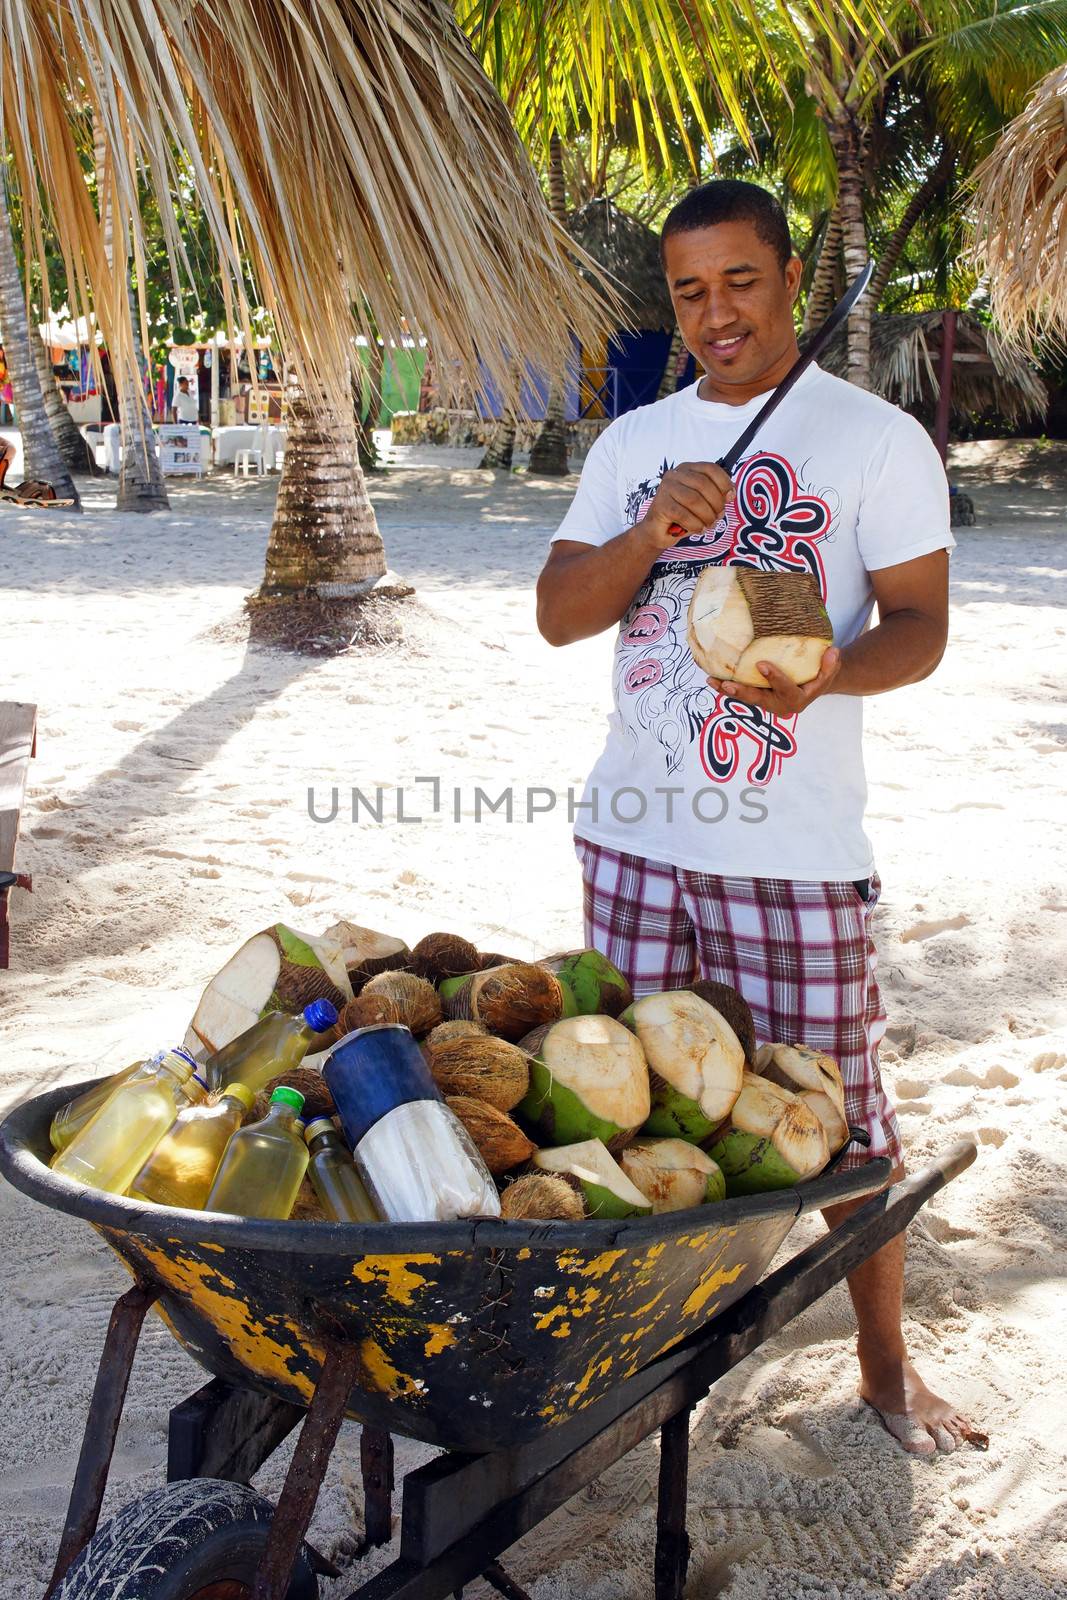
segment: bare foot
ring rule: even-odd
[[[873,1409],[889,1433],[910,1453],[926,1456],[939,1452],[950,1453],[966,1441],[983,1450],[988,1448],[988,1437],[978,1431],[949,1403],[932,1392],[920,1378],[910,1360],[904,1356],[901,1361],[873,1369],[863,1366],[859,1392],[864,1401]]]

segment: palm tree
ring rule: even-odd
[[[34,346],[41,343],[36,327],[31,331],[12,238],[6,184],[0,172],[0,326],[23,449],[23,477],[48,481],[54,488],[59,499],[73,499],[75,507],[80,509],[80,501],[70,471],[60,455],[46,412],[40,377],[34,355]]]
[[[993,315],[1006,334],[1019,341],[1040,333],[1062,341],[1067,340],[1067,66],[1058,67],[1038,83],[1024,111],[1010,123],[977,173],[976,250],[978,265],[988,275]]]

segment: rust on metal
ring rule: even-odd
[[[112,1309],[101,1355],[56,1564],[43,1600],[51,1600],[71,1565],[96,1531],[130,1375],[145,1316],[157,1297],[157,1290],[136,1284],[119,1298]]]
[[[361,1467],[364,1495],[365,1547],[376,1547],[388,1543],[391,1537],[392,1495],[394,1484],[392,1435],[386,1430],[365,1425],[361,1432],[360,1449]]]

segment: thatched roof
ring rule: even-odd
[[[979,267],[989,276],[993,314],[1007,336],[1024,339],[1043,332],[1067,341],[1067,68],[1066,64],[1040,80],[1025,110],[1009,124],[976,174],[976,254]]]
[[[967,312],[957,312],[952,385],[952,415],[961,420],[972,414],[994,411],[1009,424],[1045,414],[1048,402],[1046,388],[1022,355],[1004,345],[989,328]],[[942,338],[942,311],[873,317],[871,333],[871,388],[906,410],[929,411],[936,405],[940,392],[938,377]],[[847,340],[842,328],[819,363],[840,377],[847,377]]]
[[[569,235],[610,274],[609,283],[624,299],[627,316],[623,325],[637,329],[674,330],[675,318],[660,259],[658,234],[604,197],[589,202],[574,213],[566,224]],[[599,281],[586,272],[592,283]]]

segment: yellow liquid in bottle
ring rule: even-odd
[[[129,1191],[131,1197],[151,1201],[157,1204],[192,1209],[203,1209],[225,1151],[252,1103],[252,1092],[239,1084],[216,1103],[193,1104],[180,1112],[173,1126],[160,1142],[136,1177]]]
[[[306,1134],[310,1155],[308,1177],[324,1212],[330,1220],[367,1223],[379,1221],[379,1217],[355,1167],[351,1155],[340,1136],[328,1121],[324,1119],[309,1125]]]
[[[259,1218],[284,1219],[289,1217],[308,1166],[308,1151],[297,1124],[297,1106],[273,1100],[270,1109],[263,1119],[236,1132],[230,1141],[205,1205],[205,1210]],[[301,1101],[294,1091],[281,1090],[275,1092],[292,1095]]]
[[[178,1115],[180,1086],[192,1076],[192,1065],[173,1054],[166,1055],[151,1078],[134,1077],[113,1094],[52,1163],[53,1171],[114,1194],[123,1194]]]
[[[301,1061],[317,1035],[303,1018],[274,1013],[260,1021],[209,1059],[205,1066],[210,1086],[226,1089],[237,1082],[257,1093],[275,1079],[293,1070]]]
[[[148,1069],[154,1070],[149,1061],[140,1061],[107,1077],[61,1107],[54,1116],[50,1128],[50,1142],[56,1152],[65,1149],[96,1112],[121,1086],[138,1073],[149,1075]]]

